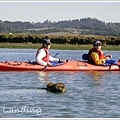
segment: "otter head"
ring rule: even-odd
[[[66,86],[62,83],[58,83],[54,84],[55,85],[51,88],[50,92],[62,92],[62,93],[66,92]]]

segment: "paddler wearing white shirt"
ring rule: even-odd
[[[55,61],[59,63],[60,62],[66,62],[69,60],[62,60],[55,58],[50,55],[49,50],[51,46],[51,42],[49,38],[47,37],[44,38],[46,39],[43,39],[42,47],[39,48],[36,53],[36,62],[41,65],[43,66],[47,66],[52,67],[53,66],[52,61]]]

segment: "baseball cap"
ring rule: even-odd
[[[43,44],[47,44],[47,45],[51,44],[50,38],[49,40],[48,38],[43,40]]]
[[[95,40],[97,41],[94,41],[94,45],[98,45],[98,44],[102,45],[102,44],[99,40]]]

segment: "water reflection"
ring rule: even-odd
[[[65,72],[66,71],[62,72],[58,71],[59,72],[55,71],[54,72],[50,72],[46,71],[48,72],[39,71],[38,73],[37,71],[38,78],[40,82],[46,82],[46,83],[50,82],[51,77],[52,78],[57,77],[57,79],[61,80],[68,79],[68,81],[72,81],[71,82],[78,79],[78,78],[81,79],[79,78],[84,79],[81,77],[85,76],[83,77],[88,77],[92,80],[94,80],[96,84],[101,84],[102,78],[104,76],[105,72],[97,71],[90,71],[84,72],[78,71],[80,72],[75,72],[71,71],[73,72],[69,71]]]
[[[47,84],[49,80],[48,79],[49,75],[48,77],[48,72],[39,71],[37,72],[38,76],[38,80],[41,82],[46,82]]]
[[[102,77],[104,76],[105,72],[101,71],[90,71],[92,72],[88,72],[88,74],[91,78],[91,79],[95,80],[96,85],[97,84],[101,84],[102,82]]]

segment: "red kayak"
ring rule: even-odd
[[[45,67],[34,63],[26,62],[16,62],[18,61],[10,62],[0,62],[0,71],[45,71],[43,70],[48,71],[120,71],[120,63],[119,61],[119,65],[104,66],[100,66],[89,64],[89,63],[85,61],[80,61],[70,60],[64,64],[58,66],[50,67],[45,68]]]

